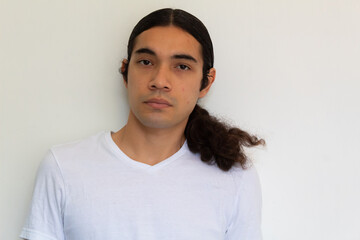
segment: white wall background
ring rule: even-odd
[[[156,9],[169,6],[187,10],[200,18],[208,28],[212,36],[215,49],[215,65],[218,69],[216,82],[210,94],[203,103],[210,111],[220,115],[245,129],[256,133],[267,140],[267,148],[250,152],[256,162],[263,188],[263,234],[265,240],[360,240],[360,234],[360,95],[360,2],[356,0],[248,0],[211,2],[207,1],[115,1],[90,1],[0,0],[0,204],[0,240],[12,240],[17,238],[29,207],[36,170],[46,151],[51,145],[90,136],[101,130],[117,130],[125,123],[127,112],[125,93],[120,75],[117,70],[125,54],[127,39],[132,28],[141,17]]]

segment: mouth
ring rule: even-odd
[[[156,98],[152,98],[154,99],[150,99],[144,102],[146,104],[151,107],[156,109],[160,109],[170,107],[172,106],[169,102],[164,99]]]

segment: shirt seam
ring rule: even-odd
[[[66,182],[59,162],[52,148],[51,147],[50,151],[52,155],[53,156],[56,163],[58,169],[60,173],[61,177],[64,187],[64,202],[61,207],[62,207],[62,222],[64,226],[65,221],[64,223],[65,217],[64,219],[65,211],[66,211],[68,190]]]
[[[238,214],[237,212],[239,201],[240,195],[239,197],[240,189],[242,185],[243,173],[240,178],[241,179],[236,179],[236,176],[235,178],[234,173],[232,173],[232,179],[234,183],[235,191],[235,198],[234,203],[232,209],[232,215],[231,215],[229,223],[228,222],[226,233],[231,229],[233,224],[235,220],[235,215]],[[237,183],[238,180],[241,183]]]

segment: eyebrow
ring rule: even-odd
[[[175,55],[171,58],[176,59],[184,59],[193,61],[193,62],[197,63],[197,60],[193,57],[191,55],[183,54],[177,54]]]
[[[155,52],[151,50],[148,48],[141,48],[137,50],[136,49],[135,54],[141,54],[143,53],[152,55],[156,56]]]
[[[191,55],[185,54],[176,54],[171,57],[173,59],[184,59],[192,61],[196,63],[197,63],[197,60],[193,57]],[[156,56],[156,53],[152,50],[148,48],[141,48],[137,50],[136,49],[135,54],[142,54],[142,53],[151,55]]]

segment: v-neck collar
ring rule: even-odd
[[[105,138],[113,153],[121,160],[135,168],[142,169],[148,171],[153,171],[161,169],[181,157],[185,153],[188,148],[186,139],[182,146],[178,151],[168,158],[154,165],[151,165],[137,161],[127,156],[116,144],[113,140],[111,136],[111,131],[108,131],[104,133],[105,137]]]

